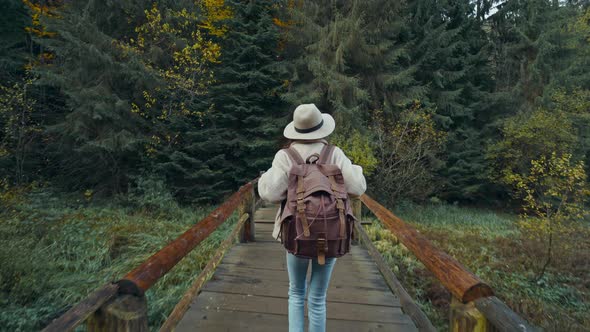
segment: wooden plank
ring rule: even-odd
[[[260,234],[262,234],[266,236],[272,237],[272,234],[274,225],[270,224],[261,223],[257,223],[257,229],[256,231]]]
[[[160,329],[161,332],[172,331],[184,315],[193,299],[198,293],[206,281],[213,273],[215,269],[223,257],[224,254],[229,247],[234,244],[236,237],[241,234],[246,222],[250,217],[246,212],[239,219],[230,235],[222,242],[215,253],[193,283],[185,293],[181,299],[176,305]]]
[[[270,238],[270,239],[274,239],[272,236],[272,230],[267,230],[261,229],[266,225],[262,224],[258,224],[257,231],[260,236],[262,236]],[[276,242],[280,243],[279,241]]]
[[[248,244],[249,245],[238,245],[232,248],[227,254],[228,257],[238,257],[245,260],[265,258],[263,259],[277,259],[286,260],[286,251],[282,247],[265,243],[266,246],[257,243],[256,246]],[[350,253],[343,256],[339,257],[337,261],[354,261],[356,264],[365,266],[375,266],[375,263],[371,260],[369,255],[361,254],[352,254]]]
[[[271,239],[273,238],[267,237],[259,237],[257,234],[256,241],[258,243],[274,243],[278,241]]]
[[[263,270],[222,263],[218,266],[216,274],[212,278],[213,281],[219,275],[248,276],[257,276],[263,280],[269,280],[288,281],[288,275],[286,270]],[[330,283],[336,283],[343,286],[349,284],[356,284],[360,286],[372,289],[380,289],[386,292],[390,292],[387,286],[380,275],[375,273],[367,274],[361,277],[352,273],[348,274],[337,274],[334,272]]]
[[[259,259],[255,261],[252,257],[246,258],[237,256],[225,257],[224,263],[234,264],[255,269],[259,269],[263,270],[268,269],[282,269],[286,271],[287,267],[285,258],[279,257],[267,258],[263,260]],[[338,274],[342,272],[349,273],[355,273],[363,275],[368,275],[366,273],[379,274],[378,270],[372,265],[363,261],[341,260],[343,261],[337,261],[334,268],[334,273]]]
[[[203,287],[203,291],[262,296],[271,296],[284,298],[288,298],[289,281],[285,280],[284,281],[272,280],[265,280],[254,277],[223,275],[217,275],[216,280],[211,280]],[[330,283],[327,293],[327,301],[332,302],[354,303],[397,307],[401,311],[401,305],[398,298],[385,290],[367,289],[367,287],[361,287],[357,284],[342,284]]]
[[[345,262],[344,261],[340,262],[337,261],[334,267],[333,274],[339,277],[339,275],[352,275],[358,279],[364,277],[370,277],[381,278],[381,276],[377,269],[361,261],[362,264],[353,264],[358,262],[351,261]],[[286,270],[286,259],[279,259],[249,260],[244,260],[238,257],[226,257],[223,262],[235,265],[251,268],[253,270],[280,269]],[[311,270],[310,266],[309,270]]]
[[[274,229],[274,224],[264,223],[259,223],[257,230],[258,232],[258,230],[266,232],[272,232]],[[257,222],[258,224],[258,221]]]
[[[397,294],[404,309],[404,312],[409,315],[420,331],[436,332],[435,328],[422,310],[418,307],[404,288],[395,276],[378,251],[372,243],[368,235],[361,224],[355,221],[354,226],[361,240],[374,260],[384,278],[385,281],[393,292]]]
[[[190,308],[176,327],[175,331],[193,331],[197,330],[210,331],[287,331],[288,290],[289,284],[286,268],[286,253],[280,242],[272,238],[272,234],[277,206],[271,206],[256,210],[254,214],[256,225],[256,241],[237,245],[228,250],[212,277],[201,289],[201,293],[194,298]],[[368,252],[359,246],[352,246],[349,254],[339,258],[335,266],[327,294],[327,331],[418,331],[410,317],[403,313],[399,299],[390,290]],[[312,273],[309,267],[307,278]]]
[[[483,297],[492,296],[493,292],[491,288],[480,279],[452,257],[434,246],[429,240],[377,202],[366,195],[362,195],[361,200],[377,217],[425,266],[453,295],[464,303]]]
[[[71,331],[80,324],[106,302],[113,298],[117,293],[119,288],[117,284],[108,284],[99,288],[93,292],[58,318],[54,320],[41,331],[44,332],[54,332]]]
[[[288,310],[288,301],[284,298],[249,295],[222,293],[203,291],[196,300],[187,315],[192,315],[197,314],[201,311],[212,309],[217,310],[225,310],[279,314],[287,314]],[[327,319],[341,319],[372,322],[391,323],[413,324],[407,315],[400,313],[399,308],[386,306],[344,303],[327,301],[326,306],[326,315]]]
[[[198,315],[188,317],[179,324],[175,331],[180,332],[192,332],[196,331],[219,332],[233,331],[250,332],[288,332],[288,319],[287,315],[247,312],[224,310],[212,310],[203,311],[200,316]],[[389,332],[393,331],[400,332],[410,332],[417,331],[416,328],[409,324],[396,323],[396,324],[385,323],[365,322],[349,320],[327,319],[326,325],[327,331],[351,332],[367,331],[376,332]],[[308,326],[307,318],[303,326]]]
[[[264,237],[270,239],[274,239],[272,236],[272,231],[266,231],[261,229],[257,229],[257,235],[260,237]],[[261,226],[259,223],[257,228],[261,228]],[[274,240],[278,243],[281,243],[277,240]]]
[[[243,244],[236,245],[232,250],[240,251],[240,250],[244,251],[248,250],[245,248],[256,248],[266,250],[270,253],[279,252],[284,254],[285,250],[280,242],[276,241],[276,243],[268,244],[270,243],[260,243],[254,242]],[[361,257],[368,261],[372,260],[367,250],[361,247],[357,246],[351,246],[350,252],[345,255],[341,257],[341,259],[349,257]]]

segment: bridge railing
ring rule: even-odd
[[[367,195],[363,195],[353,204],[355,217],[361,215],[362,202],[404,246],[416,256],[424,265],[443,285],[452,295],[450,318],[450,330],[454,332],[515,331],[526,332],[539,330],[518,315],[494,295],[492,288],[452,257],[434,246],[431,242],[412,227]],[[356,223],[355,228],[392,289],[397,289],[402,305],[407,302],[406,293],[374,247],[360,223]],[[404,308],[417,325],[420,331],[430,331],[434,329],[421,313],[414,307],[410,305]],[[388,279],[386,274],[388,270],[391,275]]]
[[[240,242],[255,241],[255,224],[253,218],[257,202],[256,192],[254,188],[257,183],[258,178],[243,186],[206,217],[119,280],[103,286],[96,290],[61,316],[53,321],[41,331],[47,332],[70,331],[79,325],[86,322],[87,331],[148,331],[146,291],[230,217],[237,208],[239,212],[239,219],[230,235],[222,243],[181,300],[176,306],[162,327],[160,331],[171,331],[188,308],[191,299],[199,290],[215,269],[221,260],[225,251],[235,243],[235,238],[239,237]]]
[[[254,188],[257,183],[256,179],[243,186],[210,214],[169,244],[119,280],[99,288],[47,326],[43,331],[70,331],[85,322],[88,331],[148,331],[146,291],[192,250],[212,233],[238,208],[239,214],[238,221],[231,233],[221,244],[216,252],[165,321],[160,331],[172,331],[185,313],[194,297],[209,278],[221,260],[226,250],[233,245],[236,237],[242,242],[255,241],[254,211],[259,202]],[[495,296],[489,286],[453,258],[435,247],[417,231],[367,195],[362,195],[359,199],[353,200],[354,215],[360,218],[362,203],[418,258],[453,295],[450,318],[452,331],[537,331]],[[404,310],[416,324],[420,331],[435,331],[434,327],[401,285],[371,242],[360,222],[354,224],[357,233],[380,269],[388,286],[397,293]]]

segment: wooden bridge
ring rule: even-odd
[[[167,318],[159,331],[288,331],[288,278],[285,262],[285,249],[271,235],[277,206],[266,206],[256,197],[255,180],[242,187],[212,213],[121,279],[98,289],[46,327],[43,331],[68,331],[85,322],[88,331],[148,331],[146,291],[238,209],[239,219],[229,237],[223,241],[214,255]],[[407,293],[371,242],[361,223],[355,223],[355,229],[361,243],[356,239],[350,253],[337,260],[327,294],[327,331],[436,331],[428,319]],[[450,330],[455,331],[533,331],[538,330],[516,314],[494,295],[490,287],[454,259],[436,248],[415,230],[367,195],[353,200],[354,212],[360,221],[362,203],[416,256],[453,295],[450,318]]]

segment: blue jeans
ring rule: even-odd
[[[306,289],[306,278],[310,259],[312,263],[312,269],[309,289],[308,308],[309,332],[324,332],[326,324],[326,295],[331,275],[336,259],[337,258],[325,258],[325,265],[319,265],[316,258],[313,259],[301,258],[287,252],[287,266],[289,278],[288,307],[289,332],[304,332],[304,304]]]

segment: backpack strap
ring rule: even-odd
[[[320,154],[320,158],[317,163],[320,164],[325,164],[331,159],[335,146],[330,144],[328,144],[324,146]]]
[[[290,158],[295,164],[300,165],[305,163],[305,162],[298,152],[292,147],[290,147],[283,150],[288,154]]]
[[[305,189],[304,185],[303,176],[297,174],[297,191],[296,189],[297,197],[297,211],[298,215],[301,220],[303,226],[304,236],[309,238],[310,234],[309,224],[305,212],[305,205],[304,201]]]

